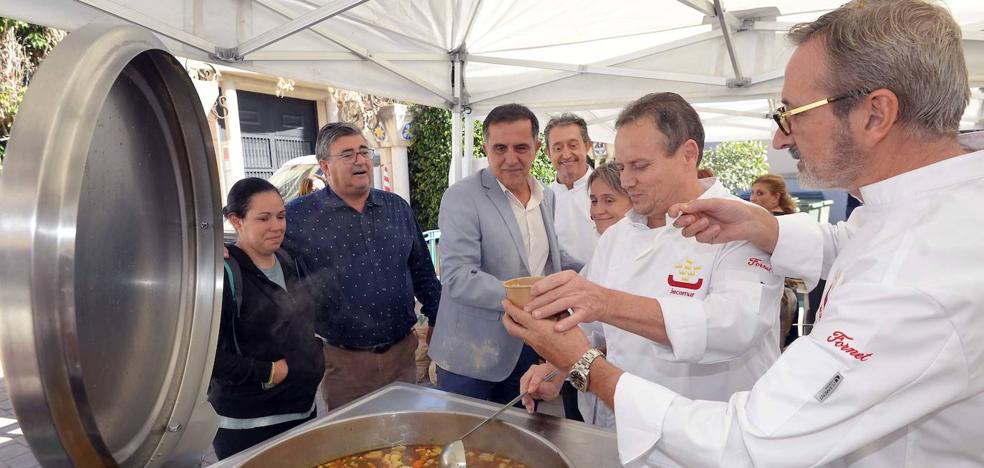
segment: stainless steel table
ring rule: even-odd
[[[347,418],[372,414],[406,411],[443,411],[467,413],[484,416],[491,415],[498,407],[494,404],[433,389],[401,383],[394,383],[335,410],[322,417],[298,427],[280,436],[220,462],[216,467],[229,467],[238,466],[256,454],[297,434]],[[509,409],[499,417],[505,421],[540,435],[554,444],[579,468],[603,468],[619,466],[615,433],[607,430],[583,423],[541,414],[531,415],[520,409]]]

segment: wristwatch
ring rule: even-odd
[[[591,363],[597,358],[605,355],[599,349],[591,348],[574,364],[569,372],[569,379],[572,385],[580,392],[587,392],[589,387],[589,375]]]

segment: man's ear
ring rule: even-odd
[[[693,139],[689,139],[684,142],[678,150],[678,152],[682,154],[684,158],[688,163],[692,162],[695,168],[696,168],[698,157],[699,159],[699,149],[697,143]]]
[[[330,177],[330,170],[329,165],[327,160],[323,160],[319,159],[318,162],[319,166],[324,174],[325,176],[325,180],[327,181]]]
[[[861,103],[859,115],[863,131],[863,141],[867,147],[874,146],[886,137],[898,121],[899,105],[899,100],[896,94],[890,90],[882,88],[868,94]]]

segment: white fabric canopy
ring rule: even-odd
[[[709,141],[771,137],[774,127],[766,116],[781,87],[783,70],[791,50],[781,33],[795,22],[813,19],[844,0],[550,0],[0,0],[0,15],[71,30],[93,21],[127,21],[156,31],[175,55],[225,64],[239,68],[425,104],[472,112],[478,118],[500,103],[517,102],[530,106],[542,117],[566,111],[578,112],[590,122],[595,141],[612,141],[612,121],[624,104],[650,91],[675,91],[694,103],[704,120]],[[984,87],[984,2],[977,0],[946,0],[948,6],[964,29],[966,54],[973,88]],[[983,93],[975,89],[975,99],[962,124],[967,129],[984,120]]]

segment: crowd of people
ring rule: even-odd
[[[539,120],[531,110],[517,103],[495,107],[482,122],[488,167],[446,189],[439,210],[441,277],[437,277],[419,226],[408,204],[399,196],[372,188],[372,150],[357,128],[343,123],[327,124],[317,135],[316,154],[328,187],[284,204],[273,185],[246,178],[231,188],[225,214],[240,236],[228,249],[219,344],[209,396],[221,419],[214,447],[221,459],[315,417],[318,388],[329,411],[393,382],[415,382],[416,303],[428,322],[426,337],[441,390],[503,404],[525,390],[524,407],[535,412],[537,400],[563,397],[566,416],[616,430],[620,462],[627,466],[981,466],[984,431],[984,297],[978,267],[984,260],[984,216],[975,204],[984,193],[984,153],[962,144],[957,129],[970,92],[958,26],[946,10],[922,0],[857,0],[789,31],[796,48],[787,67],[773,145],[794,155],[803,185],[844,189],[865,203],[845,222],[827,226],[798,213],[781,176],[763,175],[752,183],[750,204],[737,198],[710,174],[699,172],[705,134],[697,111],[677,93],[651,93],[627,105],[617,118],[614,163],[590,168],[588,124],[574,113],[554,117],[543,128],[543,142],[558,177],[547,187],[529,173],[541,144]],[[784,279],[799,278],[809,286],[828,278],[813,332],[788,344],[779,324]],[[506,300],[503,280],[542,275],[524,309]],[[545,381],[554,369],[568,378]]]

